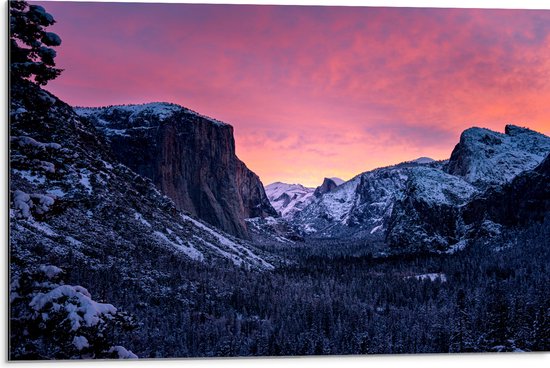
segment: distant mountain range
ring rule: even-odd
[[[294,215],[302,210],[317,198],[335,189],[336,187],[344,182],[343,180],[335,177],[331,178],[325,178],[320,186],[316,188],[309,188],[299,184],[288,184],[280,182],[276,182],[268,185],[265,188],[266,193],[271,204],[281,217],[286,218],[292,218]]]
[[[305,188],[297,193],[295,188],[304,188],[299,185],[288,186],[288,193],[280,182],[265,188],[269,198],[275,208],[284,209],[283,218],[294,225],[305,238],[362,239],[386,244],[389,253],[427,251],[447,252],[459,249],[476,234],[498,231],[500,226],[510,222],[504,219],[515,215],[510,213],[506,216],[496,214],[496,203],[513,202],[518,193],[512,193],[510,188],[518,186],[515,179],[523,173],[521,186],[525,197],[531,196],[540,200],[530,204],[531,212],[540,213],[548,210],[549,187],[537,182],[530,188],[524,181],[541,180],[539,175],[547,175],[545,166],[541,164],[550,151],[550,138],[535,131],[507,124],[504,134],[481,128],[471,128],[464,131],[449,160],[437,161],[424,157],[392,166],[366,172],[318,196],[311,195],[313,189]],[[470,221],[470,208],[477,208],[477,221]],[[495,193],[500,193],[499,201],[493,202],[487,198],[497,198]],[[482,210],[480,203],[488,207]],[[479,217],[486,213],[482,222]]]

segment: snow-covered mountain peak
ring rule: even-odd
[[[407,183],[409,191],[414,190],[414,195],[423,199],[426,203],[453,205],[461,205],[471,198],[474,194],[479,193],[477,189],[469,183],[459,177],[453,176],[437,169],[420,166],[410,170],[409,175],[409,180]]]
[[[453,151],[446,169],[448,173],[462,177],[467,181],[480,187],[502,184],[511,180],[521,172],[532,169],[539,164],[550,151],[550,138],[532,130],[511,125],[507,125],[504,134],[492,131],[488,129],[475,127],[466,130],[461,134],[460,141]]]
[[[306,187],[300,184],[289,184],[280,182],[276,182],[266,186],[265,188],[266,194],[273,208],[283,217],[292,217],[297,212],[301,210],[311,202],[315,189]]]

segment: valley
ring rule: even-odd
[[[9,360],[44,360],[323,355],[550,351],[550,136],[519,125],[503,124],[501,132],[482,127],[458,125],[462,132],[426,125],[420,133],[398,113],[410,97],[400,98],[397,105],[378,102],[363,111],[350,105],[327,103],[288,107],[292,122],[277,131],[287,105],[280,103],[271,117],[262,110],[261,119],[274,122],[268,131],[247,136],[250,149],[281,147],[279,155],[291,150],[297,159],[276,169],[289,175],[319,166],[333,167],[338,151],[331,148],[353,145],[356,150],[362,137],[370,138],[356,155],[361,168],[346,182],[325,170],[314,187],[280,181],[266,183],[238,157],[233,126],[175,103],[159,102],[88,107],[73,106],[43,87],[62,73],[53,60],[62,38],[44,30],[56,21],[42,6],[14,0],[10,5],[9,195]],[[445,159],[422,157],[364,171],[381,156],[448,137],[450,131],[457,134]],[[239,97],[236,109],[247,122],[238,128],[254,130],[248,113],[263,105],[250,95]],[[177,80],[186,70],[179,68],[161,79],[195,86],[196,78]],[[209,106],[225,105],[217,90],[203,88]],[[297,152],[301,149],[317,159],[301,166]],[[345,136],[345,118],[361,125]],[[119,82],[115,88],[89,88],[100,95],[126,85]],[[246,91],[259,83],[256,79],[245,88],[231,85],[231,92]],[[369,79],[367,85],[379,88],[393,84]],[[67,83],[89,92],[85,81]],[[257,150],[270,169],[277,165]],[[304,85],[324,95],[326,87]],[[162,89],[162,96],[175,97],[170,89]],[[256,67],[239,74],[239,82]],[[221,59],[216,51],[207,61]],[[194,55],[188,53],[179,60],[185,62]],[[107,73],[102,78],[116,80],[115,75]]]

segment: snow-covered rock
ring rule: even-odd
[[[314,237],[363,237],[370,238],[375,237],[379,238],[383,236],[395,199],[402,194],[408,175],[407,165],[397,165],[392,167],[382,168],[361,174],[317,198],[308,206],[294,217],[293,221],[300,226],[304,233]]]
[[[510,181],[521,172],[535,168],[546,156],[550,150],[550,138],[532,130],[511,125],[506,125],[504,134],[481,128],[471,128],[464,131],[452,153],[446,169],[449,174],[458,176],[475,185],[484,188],[489,186],[502,184]]]
[[[302,233],[311,238],[355,238],[383,242],[388,245],[393,253],[425,251],[443,252],[464,247],[464,237],[471,233],[472,219],[464,225],[463,208],[490,187],[508,183],[520,174],[536,167],[550,153],[550,138],[530,130],[508,125],[503,134],[480,128],[471,128],[464,132],[449,161],[436,161],[424,157],[393,166],[378,169],[363,173],[314,200],[291,219],[299,227]],[[475,227],[487,229],[482,233],[490,235],[497,232],[499,225],[489,226],[490,222],[477,221]],[[543,194],[545,189],[541,188],[537,191]]]
[[[276,182],[266,186],[265,190],[269,200],[274,209],[284,218],[291,218],[296,213],[300,211],[308,205],[314,198],[313,193],[314,195],[315,188],[309,188],[299,184],[288,184],[280,182]]]

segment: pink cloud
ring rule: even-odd
[[[448,157],[461,131],[474,124],[502,131],[505,123],[518,123],[550,135],[550,11],[324,7],[240,6],[47,2],[43,5],[59,20],[53,28],[63,39],[57,62],[66,72],[47,87],[73,105],[99,105],[156,101],[176,102],[234,125],[238,155],[267,183],[277,180],[317,185],[323,177],[339,175],[347,179],[365,170],[421,156]]]

